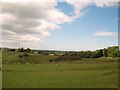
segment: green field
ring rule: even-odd
[[[118,82],[117,63],[91,64],[69,64],[65,63],[63,64],[59,63],[55,64],[51,63],[53,64],[32,64],[28,65],[22,64],[17,65],[9,64],[4,64],[3,67],[3,88],[117,88],[118,86]]]
[[[2,77],[3,75],[2,82],[3,88],[117,88],[118,86],[118,59],[116,58],[84,58],[80,60],[69,60],[54,62],[50,62],[51,59],[55,58],[55,56],[52,56],[40,54],[29,54],[29,56],[24,58],[20,58],[19,55],[23,53],[19,52],[14,52],[6,51],[4,50],[2,54],[2,61],[3,65],[2,70],[3,70]]]

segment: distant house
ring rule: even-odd
[[[37,54],[38,54],[38,51],[35,51],[32,53]]]
[[[58,56],[62,56],[64,54],[57,54]]]
[[[56,54],[49,54],[49,56],[54,56]]]

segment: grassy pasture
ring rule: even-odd
[[[25,61],[20,58],[19,55],[23,53],[17,52],[12,52],[3,50],[2,55],[2,60],[3,64],[2,71],[3,69],[2,77],[3,75],[2,82],[3,88],[114,88],[118,87],[118,59],[114,58],[93,58],[95,59],[89,58],[84,58],[80,60],[68,60],[57,62],[50,62],[48,61],[52,59],[56,57],[55,56],[51,56],[39,54],[29,54],[29,56],[25,58]],[[20,64],[27,61],[31,64]],[[37,64],[32,64],[32,63],[36,63]]]
[[[118,72],[117,74],[118,64],[116,63],[112,63],[94,64],[74,64],[60,63],[54,64],[56,63],[47,63],[45,64],[32,64],[28,65],[22,64],[17,65],[9,64],[4,64],[3,67],[3,88],[114,88],[118,87]]]

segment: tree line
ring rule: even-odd
[[[69,59],[74,59],[89,58],[94,58],[107,57],[116,58],[120,57],[120,51],[118,46],[111,46],[113,47],[109,47],[102,49],[98,49],[94,51],[59,51],[59,53],[60,55],[60,53],[63,55],[61,55],[57,58],[66,59],[68,58]],[[17,51],[19,52],[30,53],[31,53],[35,50],[31,50],[30,48],[25,49],[22,47],[23,48],[18,48]],[[58,52],[58,51],[40,51],[38,49],[38,54],[40,54],[44,53],[42,54],[47,53],[44,55],[49,55],[49,53],[51,53],[55,55],[56,55],[56,52]],[[17,49],[10,49],[10,51],[14,51]]]
[[[74,52],[66,53],[66,55],[74,56],[78,56],[82,58],[94,58],[105,57],[109,57],[116,58],[120,56],[120,51],[118,46],[111,46],[113,47],[103,48],[105,49],[100,49],[93,51],[86,51]]]
[[[93,51],[86,51],[72,52],[64,52],[66,53],[61,56],[58,56],[58,57],[54,59],[54,61],[69,60],[79,60],[83,58],[96,58],[107,57],[116,58],[120,57],[120,51],[118,46],[111,46],[113,47],[103,48],[105,49],[100,49]]]

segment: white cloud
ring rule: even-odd
[[[95,2],[96,6],[99,7],[114,7],[112,6],[117,7],[118,6],[118,2]]]
[[[0,13],[2,17],[2,23],[3,41],[3,45],[6,45],[5,41],[6,42],[8,42],[8,41],[12,43],[13,42],[15,43],[16,41],[17,39],[17,43],[22,43],[19,45],[24,45],[25,42],[36,42],[40,41],[44,38],[50,35],[49,30],[59,29],[60,28],[59,24],[72,21],[70,17],[66,15],[62,12],[55,8],[55,7],[57,4],[57,2],[53,0],[51,1],[53,2],[49,2],[35,3],[18,3],[2,3],[2,13]],[[10,45],[7,43],[8,47]],[[14,32],[14,36],[13,34]]]
[[[97,32],[96,32],[92,35],[95,36],[101,36],[110,37],[117,36],[117,33],[115,32],[107,32],[103,31],[99,31]]]
[[[80,2],[79,4],[72,4],[75,8],[75,15],[73,16],[69,16],[65,14],[56,8],[57,2],[54,0],[53,0],[50,2],[47,1],[49,0],[46,0],[42,2],[34,2],[16,3],[20,1],[19,0],[15,0],[11,2],[3,2],[2,5],[2,13],[0,13],[2,17],[2,27],[3,31],[2,31],[4,35],[3,36],[3,41],[6,42],[13,42],[15,43],[17,39],[17,43],[20,43],[20,45],[24,45],[25,42],[38,42],[42,40],[44,38],[50,35],[49,30],[59,29],[61,24],[66,23],[72,22],[75,19],[83,15],[84,14],[80,11],[82,8],[88,6],[84,3],[85,4],[80,4],[83,6],[79,6]],[[12,35],[11,35],[11,32],[16,34]],[[6,45],[4,42],[3,45]],[[9,45],[8,43],[7,45]]]
[[[74,15],[72,18],[75,19],[80,17],[84,15],[84,12],[83,14],[82,10],[91,4],[93,3],[89,2],[82,2],[81,0],[81,2],[78,0],[72,1],[74,0],[65,0],[67,3],[72,5],[74,9],[74,13],[73,11]]]
[[[95,37],[82,37],[79,39],[84,40],[88,40],[91,41],[89,40],[93,41],[97,41],[101,40]]]

